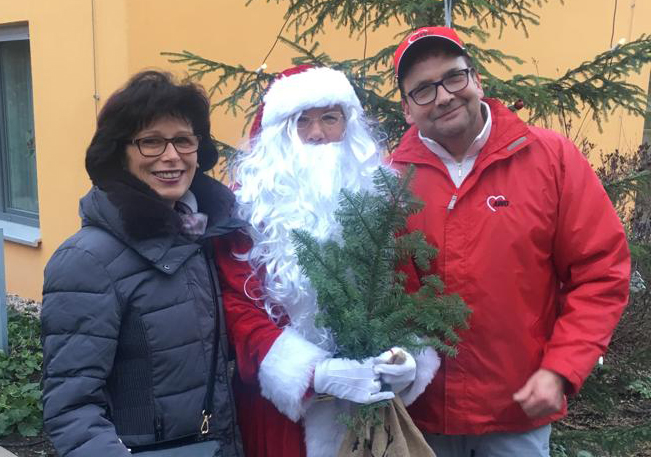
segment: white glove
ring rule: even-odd
[[[390,350],[383,353],[374,359],[374,371],[381,375],[382,382],[390,385],[394,393],[399,393],[408,387],[414,380],[416,376],[416,363],[412,355],[403,349],[395,347]]]
[[[354,360],[338,358],[331,358],[320,362],[316,365],[314,375],[314,392],[323,393],[358,403],[367,404],[379,401],[393,399],[395,395],[390,391],[381,392],[380,375],[374,372],[374,358],[368,358],[361,363]]]

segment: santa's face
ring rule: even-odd
[[[340,105],[318,108],[311,108],[303,111],[297,121],[297,133],[302,142],[306,144],[324,144],[341,141],[345,132],[346,122],[344,113]]]

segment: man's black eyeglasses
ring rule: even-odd
[[[407,94],[418,105],[425,105],[434,101],[437,96],[439,86],[443,86],[445,90],[452,94],[460,91],[466,88],[469,82],[469,73],[474,70],[471,68],[466,68],[454,72],[438,81],[432,82],[414,89]]]

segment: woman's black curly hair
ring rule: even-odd
[[[144,71],[133,76],[124,87],[112,94],[100,112],[97,121],[97,129],[87,150],[85,162],[86,169],[93,183],[101,188],[106,184],[124,174],[125,154],[126,143],[138,132],[162,117],[170,116],[186,120],[192,126],[194,133],[202,137],[197,151],[199,172],[211,169],[217,162],[217,151],[211,140],[210,131],[210,103],[204,90],[200,86],[190,83],[176,84],[171,74],[157,71]]]

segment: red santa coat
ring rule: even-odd
[[[265,310],[249,297],[255,296],[260,287],[247,262],[238,260],[233,253],[243,253],[248,251],[251,242],[241,234],[234,234],[227,238],[222,237],[215,240],[216,260],[218,268],[230,344],[235,351],[237,368],[234,383],[234,393],[245,454],[249,457],[336,457],[346,427],[337,420],[338,414],[349,411],[350,403],[339,399],[315,403],[307,394],[311,384],[315,365],[331,355],[305,339],[290,327],[278,328],[269,318]],[[438,355],[429,349],[415,356],[417,366],[415,382],[400,395],[406,404],[411,404],[431,381],[440,363]]]
[[[259,368],[275,341],[282,335],[283,331],[270,321],[266,311],[255,304],[246,294],[253,295],[260,289],[255,278],[251,278],[251,269],[247,262],[242,262],[235,258],[234,253],[246,253],[251,243],[241,234],[236,234],[225,241],[216,240],[215,247],[230,345],[235,351],[237,368],[233,384],[239,424],[243,440],[245,456],[272,456],[305,457],[305,450],[302,426],[298,421],[293,421],[283,414],[268,400],[261,396],[258,381]],[[294,400],[300,401],[304,391]],[[309,384],[309,378],[304,381]]]
[[[560,374],[569,381],[571,391],[577,392],[600,355],[604,352],[628,298],[630,267],[629,251],[622,226],[601,184],[587,161],[571,142],[555,132],[528,126],[501,104],[493,100],[486,100],[492,111],[492,128],[489,139],[462,185],[457,190],[443,162],[422,143],[414,126],[409,130],[392,156],[393,164],[402,169],[413,163],[416,169],[412,190],[425,204],[424,209],[409,220],[408,231],[419,230],[440,250],[431,270],[441,275],[448,292],[458,292],[472,310],[469,329],[460,333],[462,339],[457,358],[445,359],[434,381],[409,410],[416,424],[425,432],[450,434],[482,434],[492,432],[529,430],[562,417],[565,411],[537,420],[529,420],[512,396],[538,368],[545,368]],[[419,275],[431,272],[417,272],[412,265],[409,269],[411,287],[415,287]]]

